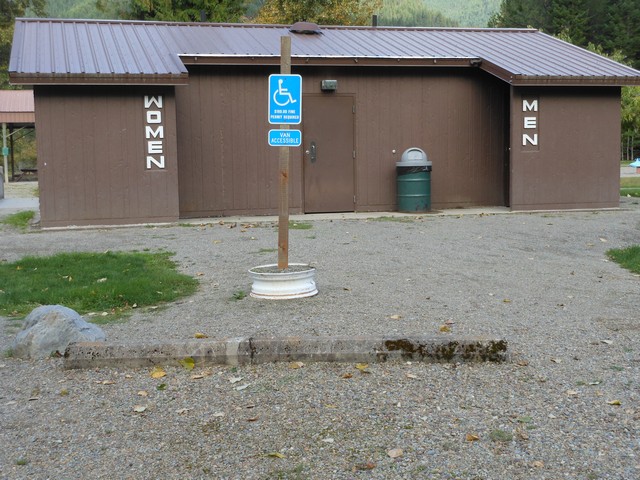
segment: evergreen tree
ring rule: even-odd
[[[498,13],[491,18],[490,26],[499,27],[534,27],[553,35],[564,35],[571,38],[572,43],[585,47],[590,43],[602,46],[605,53],[611,54],[619,50],[630,62],[633,67],[640,68],[640,1],[636,0],[503,0]]]
[[[586,0],[552,0],[550,8],[550,31],[556,34],[563,34],[569,36],[576,45],[586,45],[588,33],[588,13],[586,7]]]
[[[502,0],[499,11],[490,18],[489,25],[491,27],[525,28],[530,27],[547,30],[550,23],[550,13],[552,0]]]
[[[39,16],[44,16],[45,0],[0,0],[0,88],[4,89],[10,88],[8,74],[8,67],[14,28],[14,24],[15,18],[24,16],[29,7]]]
[[[609,47],[610,50],[614,49],[622,51],[627,58],[629,62],[637,68],[640,68],[640,2],[637,0],[618,0],[613,6],[610,14],[609,33],[611,40]]]
[[[244,0],[131,0],[125,11],[121,13],[122,18],[145,20],[179,21],[184,22],[197,22],[201,20],[201,15],[203,11],[207,22],[239,22],[245,14]]]

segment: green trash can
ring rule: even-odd
[[[396,162],[397,184],[397,208],[398,212],[415,213],[428,212],[431,208],[431,177],[432,163],[428,159],[426,154],[422,149],[416,148],[410,148],[403,152],[400,162]]]

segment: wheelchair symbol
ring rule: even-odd
[[[291,103],[291,104],[296,103],[296,99],[293,98],[291,93],[289,92],[287,88],[283,87],[284,79],[278,79],[278,89],[274,92],[273,99],[274,103],[279,106],[283,107]]]

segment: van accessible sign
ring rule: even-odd
[[[289,130],[271,129],[269,133],[268,141],[270,146],[291,147],[297,147],[301,145],[302,141],[301,134],[301,130]]]

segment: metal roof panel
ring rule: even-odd
[[[396,59],[399,63],[433,65],[438,59],[482,59],[480,67],[512,84],[588,84],[607,85],[640,84],[640,72],[611,60],[532,29],[473,29],[382,27],[321,27],[319,34],[293,34],[283,25],[222,24],[40,19],[17,19],[10,65],[10,78],[18,83],[31,83],[28,78],[48,78],[51,84],[59,78],[66,82],[81,79],[120,82],[129,75],[132,81],[152,82],[161,77],[167,82],[183,83],[189,73],[180,57],[207,56],[213,63],[224,57],[255,64],[255,58],[277,58],[280,53],[280,36],[292,35],[292,57],[300,64],[326,63],[327,59],[352,59],[360,65],[375,64],[383,59]]]

